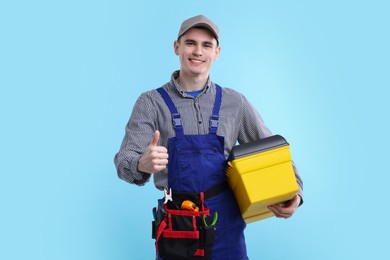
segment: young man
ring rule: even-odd
[[[272,135],[261,117],[243,95],[231,89],[221,88],[211,81],[209,73],[213,61],[217,59],[221,50],[219,43],[219,31],[217,26],[205,16],[200,15],[188,19],[181,24],[177,39],[174,43],[174,51],[180,60],[180,70],[173,73],[170,82],[166,83],[160,91],[152,90],[144,93],[138,98],[126,128],[126,133],[119,152],[115,156],[115,163],[119,177],[127,182],[143,186],[153,174],[155,186],[160,190],[171,188],[175,191],[186,192],[204,192],[225,182],[225,173],[226,159],[236,142],[243,143],[254,141]],[[213,211],[217,210],[219,215],[215,233],[215,240],[212,253],[213,259],[235,260],[248,259],[244,236],[245,225],[232,192],[227,188],[214,197],[205,200],[206,207]],[[302,202],[302,181],[295,167],[294,168],[300,191],[285,208],[279,205],[270,206],[270,210],[279,218],[290,218]]]

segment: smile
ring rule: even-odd
[[[194,63],[200,63],[204,62],[204,61],[196,59],[192,59],[190,58],[189,60]]]

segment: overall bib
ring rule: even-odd
[[[217,135],[217,131],[219,114],[222,98],[222,90],[220,86],[216,85],[216,97],[212,114],[210,121],[210,129],[209,134],[201,135],[184,135],[181,118],[173,102],[165,90],[162,88],[157,89],[163,98],[169,109],[172,115],[173,123],[176,132],[176,136],[168,139],[168,152],[169,156],[168,169],[168,185],[173,191],[182,192],[190,192],[195,193],[204,192],[226,181],[225,173],[226,161],[224,154],[224,137]],[[212,260],[248,260],[243,230],[247,227],[241,215],[234,196],[230,188],[227,188],[221,193],[210,198],[206,198],[204,202],[206,207],[212,212],[218,211],[218,220],[216,224],[215,237],[212,254]],[[160,260],[170,260],[160,258]]]

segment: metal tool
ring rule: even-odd
[[[164,204],[167,204],[169,200],[170,201],[174,201],[172,199],[172,191],[170,187],[169,192],[168,194],[168,192],[165,188],[164,190],[164,194],[165,198]]]
[[[218,219],[218,215],[217,211],[215,211],[212,223],[210,224],[208,224],[206,220],[206,216],[204,215],[202,215],[203,219],[203,220],[205,227],[215,226],[216,223]]]

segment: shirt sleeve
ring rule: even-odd
[[[262,118],[255,108],[249,102],[244,96],[241,96],[242,100],[242,108],[240,120],[241,120],[238,138],[238,143],[245,143],[255,141],[272,135],[271,131],[268,128],[265,124]]]
[[[143,93],[138,99],[135,104],[131,115],[125,129],[125,134],[119,152],[115,155],[114,162],[117,172],[119,178],[127,182],[141,186],[150,180],[151,174],[140,172],[137,170],[139,158],[144,153],[152,138],[155,128],[155,124],[151,107],[150,99],[147,98],[147,94]]]
[[[238,143],[245,143],[258,140],[262,138],[268,137],[272,135],[271,131],[268,128],[265,124],[262,118],[255,108],[254,108],[244,96],[242,96],[242,108],[241,121],[238,139]],[[293,168],[299,189],[297,194],[301,196],[301,201],[300,205],[302,205],[304,197],[303,190],[303,182],[301,178],[298,170],[294,162],[292,162]]]

